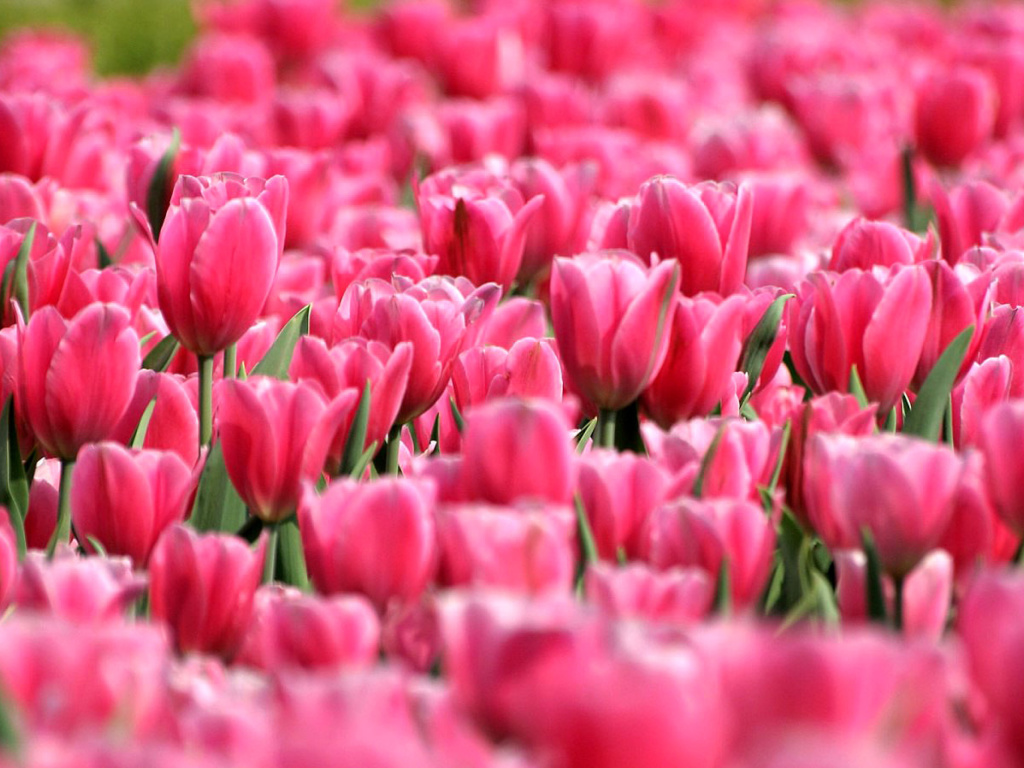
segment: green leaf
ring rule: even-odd
[[[350,477],[357,480],[361,478],[377,453],[378,445],[377,441],[373,441],[361,455],[350,473]]]
[[[574,505],[576,514],[579,538],[583,560],[583,566],[597,562],[599,557],[596,544],[590,524],[585,512],[581,496],[577,493],[574,498]]]
[[[29,486],[20,454],[12,395],[4,404],[0,418],[0,503],[8,508],[10,522],[15,534],[19,560],[27,550],[24,526],[24,520],[28,508]]]
[[[454,398],[450,395],[449,399],[451,412],[457,431],[462,435],[465,426],[463,418]]]
[[[369,379],[365,384],[343,451],[339,474],[344,475],[350,475],[362,456],[366,439],[371,402],[371,392]]]
[[[278,525],[279,532],[277,545],[278,549],[277,577],[283,583],[293,585],[306,592],[311,591],[297,520],[294,516]]]
[[[786,303],[793,298],[795,294],[785,294],[775,299],[767,308],[745,341],[740,356],[739,370],[747,373],[748,383],[740,399],[740,404],[745,404],[753,392],[758,382],[768,354],[776,338]]]
[[[198,491],[190,520],[191,526],[200,531],[214,531],[233,532],[242,527],[247,517],[246,506],[231,483],[226,471],[220,442],[214,444],[208,456],[200,479]]]
[[[14,759],[16,765],[21,763],[20,758],[23,752],[23,740],[15,721],[13,713],[14,708],[8,694],[4,690],[0,695],[0,753]]]
[[[580,430],[577,436],[577,441],[576,450],[578,454],[582,454],[585,450],[587,445],[590,440],[597,425],[598,420],[596,417],[589,420],[582,430]]]
[[[849,384],[849,392],[855,396],[861,408],[865,408],[870,404],[861,379],[858,372],[856,365],[851,366]]]
[[[180,347],[178,340],[172,335],[168,335],[155,345],[145,357],[142,362],[142,368],[159,372],[165,371],[177,353]]]
[[[159,241],[160,234],[166,215],[169,204],[169,189],[173,163],[180,148],[181,136],[178,130],[174,129],[170,144],[158,163],[147,191],[146,206],[146,212],[153,234],[154,241]]]
[[[777,541],[781,568],[783,572],[782,591],[779,606],[782,611],[789,610],[798,604],[805,594],[804,581],[801,571],[803,566],[801,552],[805,548],[807,536],[789,509],[784,509],[779,525]]]
[[[903,427],[903,434],[914,435],[935,442],[939,440],[945,413],[957,375],[962,365],[975,330],[974,326],[970,326],[959,334],[951,341],[934,366],[919,390],[917,397]]]
[[[944,414],[943,425],[943,434],[945,442],[951,447],[954,447],[953,409],[952,394],[949,398]]]
[[[716,580],[713,608],[714,613],[721,616],[727,616],[731,614],[732,609],[730,569],[729,558],[724,556],[720,565]]]
[[[22,247],[17,249],[17,255],[14,260],[13,289],[13,295],[18,305],[22,310],[22,315],[28,322],[29,316],[29,257],[32,253],[32,244],[36,242],[36,231],[37,223],[33,222],[22,243]],[[5,299],[8,294],[4,293]]]
[[[894,406],[887,416],[883,429],[888,432],[893,433],[897,431],[898,418],[897,413],[897,406]]]
[[[716,454],[726,427],[726,423],[722,423],[719,427],[706,452],[702,458],[697,476],[696,476],[691,494],[696,498],[700,498],[703,493],[703,488],[707,471]]]
[[[769,493],[773,493],[777,489],[791,436],[792,426],[791,420],[787,419],[784,425],[780,442],[778,455],[768,488]]]
[[[783,592],[782,592],[785,579],[785,569],[781,556],[776,553],[771,576],[762,601],[762,614],[767,616],[771,614],[778,604]]]
[[[430,435],[430,440],[434,447],[431,455],[441,455],[440,422],[440,415],[438,412],[435,416]],[[415,430],[413,429],[411,434],[415,434]]]
[[[130,442],[130,448],[142,449],[145,438],[157,401],[157,396],[154,396],[147,405],[134,432]]]
[[[105,269],[113,265],[114,261],[109,252],[100,239],[98,237],[94,239],[97,252],[98,269]]]
[[[306,305],[294,315],[278,334],[274,342],[268,351],[252,370],[251,375],[266,375],[275,377],[279,379],[287,379],[288,371],[292,358],[295,346],[301,336],[308,334],[311,305]]]
[[[865,584],[868,615],[871,620],[881,623],[887,623],[887,612],[882,580],[882,573],[878,554],[871,532],[865,527],[862,531],[862,545],[867,561]]]
[[[818,613],[827,625],[838,626],[840,622],[840,617],[834,592],[831,585],[822,573],[815,571],[811,571],[812,593],[815,597]]]
[[[107,550],[102,543],[92,535],[88,535],[86,538],[87,542],[90,544],[97,555],[104,558],[108,556]]]

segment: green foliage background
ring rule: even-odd
[[[84,35],[90,44],[95,68],[102,75],[142,73],[158,65],[176,63],[196,30],[190,16],[188,0],[0,0],[0,39],[19,27],[54,27],[73,30]],[[351,7],[367,7],[375,4],[374,0],[356,0],[347,4]]]

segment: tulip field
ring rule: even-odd
[[[192,0],[194,36],[177,62],[133,77],[97,74],[106,54],[71,33],[27,27],[0,39],[0,768],[1015,768],[1024,755],[1024,5],[786,0],[395,0],[357,9],[330,0]]]

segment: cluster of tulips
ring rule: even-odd
[[[1024,152],[1024,8],[978,5],[955,11],[893,3],[840,8],[811,2],[586,0],[398,1],[369,16],[342,12],[332,0],[207,0],[195,3],[200,33],[179,69],[132,80],[93,80],[81,42],[51,33],[20,33],[0,47],[0,661],[0,766],[298,766],[482,768],[739,768],[773,766],[1008,768],[1024,764],[1024,575],[1015,570],[1024,534]]]

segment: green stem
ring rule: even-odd
[[[59,486],[58,515],[56,528],[48,544],[47,551],[48,558],[52,559],[57,547],[60,542],[68,542],[71,526],[70,496],[72,477],[75,461],[62,459]]]
[[[387,474],[396,475],[399,473],[399,455],[403,425],[401,424],[394,424],[389,432],[387,440],[386,467]]]
[[[212,414],[213,404],[212,395],[214,360],[213,356],[199,356],[199,413],[200,429],[199,434],[200,450],[211,445],[212,441]]]
[[[597,437],[599,446],[607,448],[614,448],[615,442],[616,412],[604,409],[600,409],[598,414]]]
[[[263,576],[263,583],[268,584],[272,584],[275,578],[279,533],[279,524],[267,525],[268,534],[267,547],[265,552],[265,556]]]
[[[904,589],[905,579],[902,577],[893,577],[894,587],[893,623],[896,631],[901,633],[903,629],[904,595]]]
[[[231,378],[235,378],[237,374],[237,343],[229,345],[224,351],[223,356],[223,377],[226,379]]]

